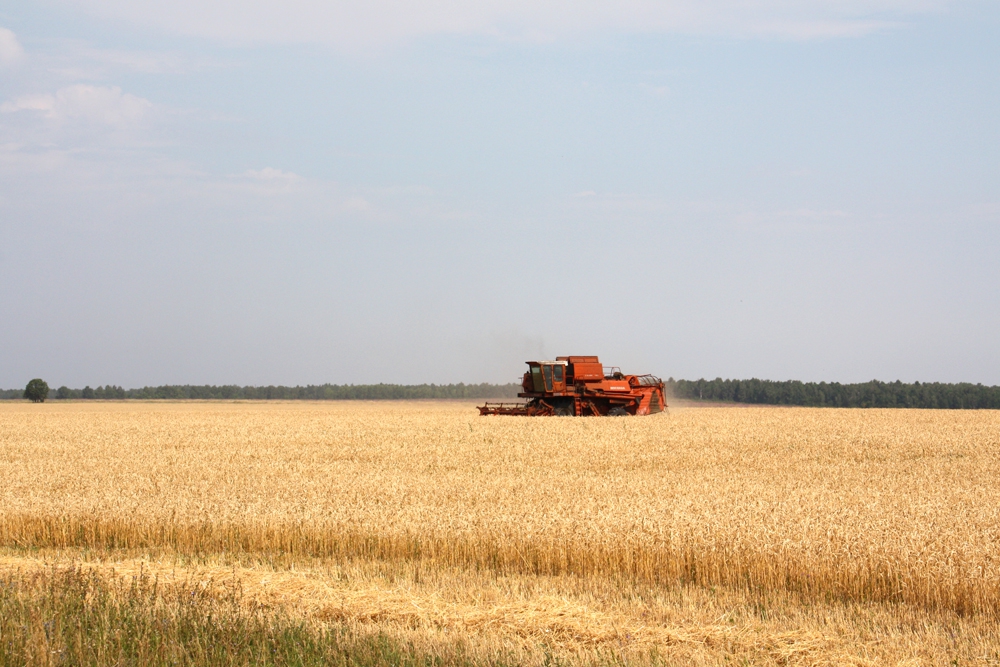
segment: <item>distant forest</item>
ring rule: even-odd
[[[190,385],[168,385],[130,389],[109,385],[103,387],[76,389],[60,387],[49,392],[49,399],[171,399],[302,400],[387,400],[410,399],[471,399],[514,398],[521,389],[519,384],[459,384],[442,385],[431,384],[411,385],[380,384],[370,385],[337,385],[329,384],[288,387],[284,386]],[[21,399],[24,389],[10,390],[0,390],[0,399]]]
[[[966,383],[949,384],[943,383],[912,383],[872,381],[854,384],[800,382],[796,381],[744,380],[671,380],[666,382],[669,394],[681,399],[757,404],[827,407],[962,409],[1000,409],[1000,387]]]
[[[675,380],[671,378],[666,381],[668,397],[695,401],[824,407],[861,407],[955,409],[1000,409],[1000,387],[966,383],[911,383],[875,381],[853,384],[758,380]],[[519,384],[458,384],[443,385],[430,384],[412,385],[381,384],[369,385],[247,386],[225,385],[168,385],[126,390],[119,386],[73,389],[62,387],[50,391],[49,399],[172,399],[299,400],[388,400],[411,399],[513,399],[521,388]],[[0,390],[0,399],[22,399],[23,389]]]

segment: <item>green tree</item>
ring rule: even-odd
[[[24,391],[23,397],[34,402],[43,402],[48,396],[49,392],[49,388],[46,382],[41,379],[38,378],[30,380]]]
[[[56,394],[55,398],[60,399],[70,399],[72,394],[70,389],[66,386],[61,386],[56,390]]]
[[[84,387],[81,398],[86,399],[91,399],[95,398],[95,393],[93,387],[92,389],[89,385]]]

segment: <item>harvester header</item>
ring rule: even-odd
[[[513,403],[488,403],[478,408],[481,415],[550,416],[616,416],[656,414],[667,407],[662,379],[652,375],[625,375],[616,367],[603,367],[597,356],[567,356],[548,361],[527,361],[528,369],[522,377],[522,391],[517,394],[528,401]]]

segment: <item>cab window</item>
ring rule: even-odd
[[[545,390],[550,392],[553,391],[552,382],[552,365],[544,365],[543,369],[545,384]]]
[[[533,391],[538,392],[543,392],[544,388],[541,369],[539,366],[531,366],[531,371]]]

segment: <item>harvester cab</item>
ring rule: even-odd
[[[568,362],[564,361],[528,361],[529,371],[524,374],[522,381],[523,391],[527,393],[537,392],[541,393],[550,392],[565,392]]]
[[[652,375],[635,376],[623,374],[618,367],[603,368],[597,356],[568,356],[549,361],[527,361],[528,369],[522,377],[522,391],[517,396],[528,400],[518,403],[487,403],[479,408],[481,415],[555,416],[618,416],[655,414],[666,409],[663,381]]]

